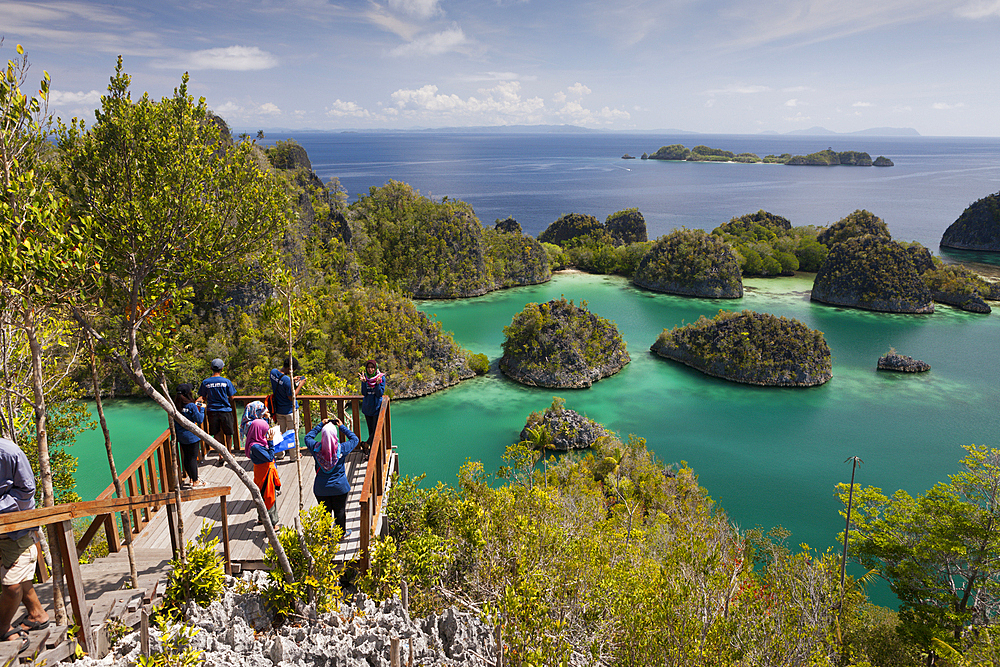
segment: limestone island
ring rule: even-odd
[[[877,365],[877,370],[881,370],[910,373],[923,372],[929,371],[931,367],[927,363],[902,354],[897,353],[894,349],[890,349],[890,352],[879,358]]]
[[[617,373],[631,360],[623,340],[614,323],[590,312],[585,301],[579,307],[564,297],[541,304],[529,303],[504,329],[503,354],[499,363],[500,371],[515,381],[525,385],[555,388],[588,388],[594,382]]]
[[[966,250],[974,250],[992,252],[1000,252],[1000,191],[978,200],[965,209],[958,219],[949,226],[943,234],[940,245],[944,247]]]
[[[521,442],[530,442],[535,449],[565,451],[591,448],[602,437],[611,436],[610,432],[600,424],[570,409],[564,408],[565,400],[554,396],[551,406],[541,412],[535,411],[530,414],[520,434]]]
[[[984,314],[991,314],[991,308],[984,300],[1000,300],[1000,283],[988,282],[971,270],[961,265],[945,265],[938,260],[939,265],[925,270],[921,277],[930,291],[934,301],[954,306],[966,311]]]
[[[735,382],[765,386],[802,387],[820,385],[832,379],[831,353],[822,333],[812,329],[797,320],[746,310],[739,312],[720,311],[711,321],[703,316],[695,323],[662,332],[650,349],[659,356],[678,361],[709,375]]]
[[[751,163],[770,163],[794,166],[867,166],[890,167],[894,164],[888,157],[880,156],[873,161],[869,153],[857,151],[834,151],[830,148],[806,155],[793,156],[787,153],[776,155],[767,155],[763,159],[753,153],[740,153],[699,145],[689,149],[680,144],[663,146],[652,154],[643,153],[642,159],[655,160],[701,162],[705,161]]]
[[[729,245],[721,238],[696,229],[680,229],[658,239],[641,260],[633,277],[633,283],[640,287],[660,292],[707,298],[741,298],[743,294],[742,276],[739,261]]]
[[[884,312],[922,314],[935,312],[930,292],[922,280],[911,258],[912,252],[898,243],[880,236],[865,234],[833,245],[815,277],[811,295],[813,301],[834,305]]]

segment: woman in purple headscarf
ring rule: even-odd
[[[314,494],[318,502],[334,515],[336,523],[341,527],[343,540],[351,534],[346,528],[346,502],[351,489],[347,478],[344,463],[345,456],[358,446],[359,437],[343,424],[338,418],[334,417],[317,424],[305,437],[305,444],[313,454],[316,462],[316,474],[314,484]],[[345,438],[345,442],[338,441],[341,435]]]
[[[279,523],[279,519],[276,507],[276,498],[281,486],[281,482],[274,463],[274,452],[269,437],[270,424],[262,419],[255,419],[249,425],[246,435],[246,443],[250,458],[254,465],[254,481],[260,490],[272,524],[277,527]]]

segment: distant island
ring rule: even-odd
[[[771,163],[798,166],[865,166],[890,167],[895,165],[888,157],[880,156],[873,160],[868,152],[852,151],[834,151],[830,148],[806,155],[794,156],[788,153],[777,155],[767,155],[763,158],[753,153],[735,153],[731,151],[699,145],[689,149],[680,144],[665,145],[651,154],[643,152],[641,159],[645,160],[734,162],[745,163]]]

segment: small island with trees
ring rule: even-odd
[[[768,155],[762,158],[753,153],[735,153],[731,151],[699,145],[689,149],[681,144],[664,146],[652,153],[643,153],[640,159],[647,160],[702,162],[728,162],[781,164],[793,166],[863,166],[890,167],[895,165],[888,157],[880,156],[873,160],[869,153],[851,150],[838,152],[830,148],[810,154],[794,156],[788,153],[777,155]]]
[[[707,298],[739,298],[743,296],[743,287],[739,263],[729,244],[719,237],[697,229],[679,229],[657,240],[641,260],[633,276],[633,282],[638,286],[655,291]]]
[[[720,311],[711,321],[703,316],[695,323],[663,331],[650,348],[657,355],[683,363],[707,374],[735,382],[764,386],[807,387],[823,384],[832,378],[831,354],[822,332],[811,329],[798,320],[745,310],[741,312]]]
[[[588,388],[594,382],[618,372],[631,361],[624,342],[614,323],[590,312],[585,301],[578,306],[564,297],[541,304],[529,303],[504,329],[503,355],[499,363],[500,370],[510,378],[524,385],[558,388]]]

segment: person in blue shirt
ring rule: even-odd
[[[285,359],[282,369],[274,368],[270,371],[270,381],[273,397],[274,419],[276,424],[283,432],[294,428],[295,395],[301,387],[305,378],[301,376],[294,376],[290,375],[299,370],[299,363],[295,357]]]
[[[18,642],[19,651],[25,650],[31,644],[26,631],[47,628],[50,624],[48,615],[39,600],[33,584],[37,555],[34,539],[35,527],[0,534],[0,582],[3,588],[0,597],[0,637],[4,641]],[[27,457],[13,441],[0,437],[0,513],[35,509],[35,478]],[[27,613],[20,622],[14,622],[14,616],[23,601]]]
[[[228,449],[232,452],[232,444],[234,432],[234,409],[231,401],[236,392],[235,387],[231,381],[221,375],[224,365],[224,360],[217,358],[211,361],[213,375],[202,382],[198,393],[200,397],[204,398],[207,406],[209,433]],[[220,466],[224,463],[220,454],[216,465]]]
[[[346,504],[351,488],[345,469],[345,457],[358,446],[359,438],[337,418],[333,417],[318,424],[305,436],[305,444],[315,457],[316,473],[313,490],[316,500],[332,513],[336,522],[342,528],[342,539],[346,539],[351,533],[346,528]],[[338,435],[345,437],[345,442],[340,442]]]
[[[199,480],[198,467],[198,458],[201,447],[201,440],[199,436],[185,429],[180,421],[175,420],[176,435],[182,454],[183,470],[187,473],[190,485],[200,487],[206,486],[204,482]],[[179,413],[194,424],[201,425],[205,420],[204,401],[201,397],[194,399],[191,384],[179,384],[173,401]]]
[[[376,362],[372,360],[367,360],[364,373],[359,373],[361,388],[362,399],[361,411],[365,416],[368,432],[368,437],[366,441],[366,449],[370,449],[373,440],[379,412],[381,406],[386,384],[386,375],[378,370]]]

